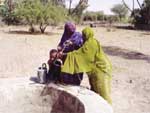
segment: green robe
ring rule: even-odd
[[[105,54],[102,48],[99,43],[95,38],[94,40],[94,33],[92,29],[88,27],[82,31],[85,42],[82,47],[77,50],[74,51],[67,54],[67,56],[63,66],[62,67],[61,71],[67,73],[74,74],[76,73],[87,72],[92,90],[93,90],[98,93],[105,99],[110,103],[111,103],[110,90],[111,86],[110,84],[111,80],[111,76],[112,66],[109,60]]]

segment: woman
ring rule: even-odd
[[[111,89],[111,74],[112,68],[111,64],[109,60],[103,51],[99,43],[95,38],[94,40],[94,33],[93,31],[89,26],[82,31],[83,38],[85,42],[82,47],[77,50],[74,51],[67,54],[67,56],[63,66],[61,70],[63,72],[72,74],[77,73],[87,72],[92,90],[99,94],[106,100],[111,104],[112,103],[110,95]]]
[[[58,51],[61,51],[63,48],[63,53],[67,53],[72,51],[75,50],[79,49],[83,44],[83,40],[82,35],[78,32],[76,32],[76,28],[75,24],[71,23],[72,22],[67,22],[64,27],[64,32],[60,42],[58,46]],[[71,74],[67,73],[61,73],[61,79],[63,83],[75,85],[80,85],[81,81],[83,78],[83,73],[72,74],[74,75],[75,76],[70,76]],[[71,44],[67,46],[63,45],[67,42],[71,42]],[[65,61],[65,58],[63,58],[63,61]]]
[[[64,32],[60,42],[59,43],[57,49],[58,47],[58,51],[59,50],[65,49],[63,51],[64,53],[71,52],[71,51],[79,49],[83,44],[83,41],[82,34],[81,34],[78,32],[76,32],[76,28],[75,24],[71,23],[72,22],[67,22],[64,27]],[[70,43],[73,43],[68,46],[64,46],[64,43],[68,41],[72,42]]]

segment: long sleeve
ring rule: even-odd
[[[62,72],[70,73],[71,74],[84,72],[88,72],[92,70],[94,62],[95,55],[97,50],[96,41],[94,40],[89,40],[87,41],[86,41],[82,47],[77,50],[68,53],[65,61],[63,66],[62,67]]]

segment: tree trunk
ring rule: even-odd
[[[41,22],[40,26],[40,30],[42,34],[45,32],[46,28],[48,25],[46,25],[44,26]]]
[[[139,1],[140,0],[137,0],[138,6],[139,4],[140,9],[142,9],[142,7]]]
[[[122,0],[122,2],[127,9],[132,13],[133,12],[128,6],[124,0]]]
[[[122,17],[122,15],[119,15],[119,20],[121,23]]]
[[[72,1],[74,0],[69,0],[69,12],[67,13],[71,14],[71,9]]]
[[[33,24],[30,24],[29,32],[34,33],[35,32],[35,28],[34,28]]]
[[[122,0],[122,1],[124,5],[131,13],[131,15],[132,13],[135,18],[134,9],[135,4],[134,0],[133,0],[132,9],[128,7],[128,6],[125,1],[126,0]]]

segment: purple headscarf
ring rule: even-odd
[[[83,39],[81,34],[78,32],[76,32],[76,27],[74,23],[68,22],[67,22],[64,27],[64,32],[60,42],[59,45],[60,46],[63,48],[63,43],[67,40],[69,39],[70,40],[73,42],[73,45],[66,48],[65,48],[64,52],[69,52],[79,48],[83,43]]]
[[[74,24],[75,23],[67,22],[64,27],[65,30],[64,33],[66,32],[70,33],[70,34],[75,32],[76,30],[76,25]]]

